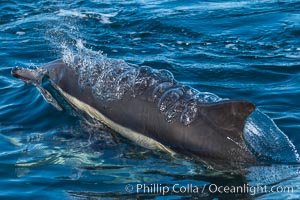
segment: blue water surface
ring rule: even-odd
[[[300,199],[300,190],[299,165],[295,163],[273,163],[262,166],[252,166],[248,168],[249,173],[241,175],[209,171],[199,164],[187,159],[177,159],[162,152],[156,152],[142,148],[119,136],[96,122],[88,121],[73,113],[71,108],[60,112],[46,102],[35,87],[27,85],[11,76],[11,69],[16,66],[35,67],[62,57],[66,46],[76,51],[76,45],[80,41],[84,46],[92,51],[101,51],[109,57],[121,59],[140,66],[147,65],[157,69],[166,69],[172,72],[177,80],[194,87],[200,91],[211,92],[223,98],[248,100],[256,104],[257,108],[271,118],[290,139],[299,152],[300,145],[300,1],[274,1],[189,1],[169,0],[109,1],[91,0],[83,1],[77,0],[57,1],[41,0],[37,1],[1,0],[0,7],[0,198],[7,199],[143,199],[182,199]],[[208,186],[213,184],[224,186],[266,186],[268,191],[248,191],[237,194],[211,191]],[[154,184],[160,184],[158,188],[175,186],[186,188],[185,192],[172,191],[165,194],[155,190]],[[137,184],[145,184],[153,187],[151,191],[136,190]],[[191,184],[200,190],[192,191],[187,189]],[[284,152],[284,149],[275,149],[273,154]],[[264,129],[265,138],[268,138],[268,129]],[[273,186],[280,190],[269,192]]]

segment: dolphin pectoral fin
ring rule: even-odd
[[[51,94],[50,92],[45,89],[41,86],[40,85],[36,85],[36,86],[45,100],[50,104],[54,106],[58,111],[62,111],[63,110],[62,108]]]
[[[252,103],[246,101],[232,100],[227,100],[229,101],[225,101],[211,104],[203,105],[200,107],[200,111],[203,116],[204,117],[205,117],[213,124],[217,127],[226,130],[236,133],[241,134],[243,133],[243,129],[247,118],[255,109],[255,105]]]

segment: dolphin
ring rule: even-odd
[[[83,62],[87,60],[76,58],[72,63],[64,60],[56,60],[36,69],[31,69],[16,67],[11,72],[13,76],[38,87],[45,99],[59,110],[63,110],[49,91],[43,88],[42,84],[45,78],[50,80],[51,86],[69,103],[78,110],[82,111],[115,131],[124,137],[145,148],[165,151],[173,155],[180,155],[197,160],[204,164],[209,168],[220,170],[240,169],[248,166],[257,164],[257,159],[247,146],[243,136],[243,129],[247,118],[255,109],[255,105],[251,102],[240,100],[220,100],[216,102],[205,101],[201,98],[203,94],[192,88],[184,85],[174,79],[172,74],[166,70],[157,70],[146,66],[138,67],[113,59],[100,59],[99,63]]]

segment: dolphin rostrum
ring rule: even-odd
[[[26,82],[31,83],[38,87],[45,99],[59,110],[62,109],[48,91],[42,87],[43,78],[48,78],[53,88],[60,94],[74,107],[86,113],[93,118],[103,123],[123,136],[146,148],[166,151],[172,154],[177,153],[199,160],[214,169],[235,169],[254,164],[258,161],[247,147],[243,137],[243,129],[247,118],[255,109],[255,105],[247,101],[233,100],[221,100],[209,93],[202,93],[190,87],[177,82],[168,70],[157,70],[146,66],[138,67],[130,65],[121,60],[111,59],[104,57],[95,61],[91,59],[84,59],[77,57],[71,62],[59,59],[34,70],[16,67],[12,71],[12,75]]]

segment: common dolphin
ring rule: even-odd
[[[196,90],[177,82],[168,70],[156,70],[149,67],[136,67],[120,61],[106,58],[101,60],[100,64],[92,64],[77,57],[71,64],[63,60],[54,61],[34,70],[16,67],[12,71],[12,75],[28,83],[32,83],[39,88],[46,100],[60,110],[62,109],[48,91],[43,88],[41,83],[45,77],[49,79],[54,89],[59,93],[73,106],[106,125],[123,136],[146,148],[166,151],[172,154],[177,153],[199,160],[214,169],[237,169],[254,164],[258,162],[256,158],[247,147],[243,137],[243,129],[247,118],[255,109],[255,104],[246,101],[236,100],[223,100],[216,102],[206,102],[199,97],[200,93]]]

